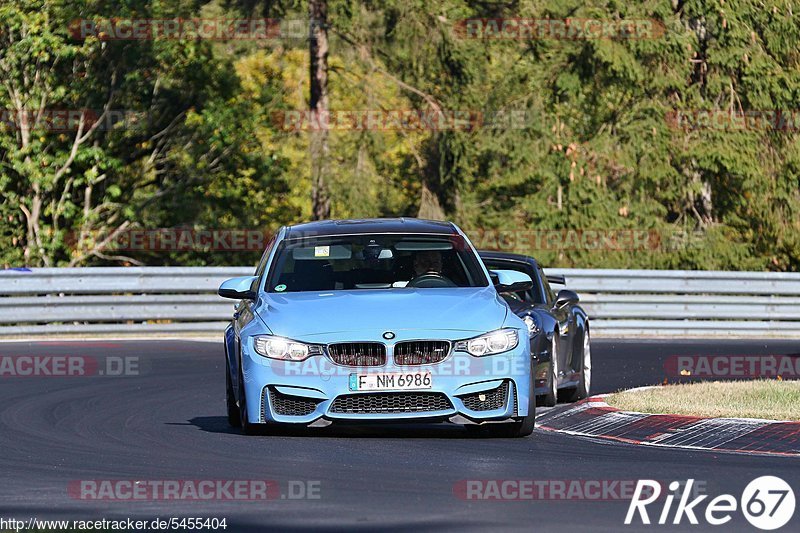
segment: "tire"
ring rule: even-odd
[[[265,424],[254,424],[249,422],[248,413],[248,407],[243,378],[243,374],[240,365],[239,378],[240,401],[238,403],[238,409],[242,432],[247,435],[256,435],[262,432]]]
[[[558,342],[558,338],[556,333],[554,333],[551,348],[551,358],[548,375],[548,392],[542,396],[542,405],[548,407],[553,407],[557,405],[558,397],[557,377],[558,367],[558,354],[557,350]]]
[[[227,417],[229,425],[236,428],[241,427],[241,421],[239,409],[234,396],[230,374],[229,364],[226,357],[226,363],[225,367],[226,373],[226,397]]]
[[[578,386],[569,390],[567,401],[574,402],[587,398],[590,394],[591,390],[592,364],[590,342],[590,334],[587,324],[583,338],[581,371]]]
[[[489,424],[486,428],[490,437],[509,438],[519,438],[528,436],[532,434],[535,427],[535,401],[532,401],[528,416],[526,416],[521,420],[513,422],[498,424]]]

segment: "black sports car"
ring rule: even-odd
[[[556,296],[550,287],[550,283],[564,285],[564,278],[560,276],[546,276],[535,258],[517,254],[489,251],[479,251],[480,256],[489,270],[497,269],[514,270],[528,274],[533,281],[533,288],[524,292],[502,294],[512,311],[525,320],[531,333],[531,354],[538,359],[536,366],[535,389],[538,402],[546,406],[554,406],[558,400],[573,402],[587,397],[590,393],[592,368],[590,344],[589,321],[586,313],[578,304],[579,296],[571,290],[561,289]]]

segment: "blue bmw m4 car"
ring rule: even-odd
[[[263,432],[280,425],[326,426],[332,423],[417,422],[452,422],[495,436],[526,436],[534,430],[533,362],[530,349],[528,325],[512,312],[499,293],[523,291],[531,288],[531,277],[516,271],[487,271],[466,235],[452,223],[402,218],[358,220],[323,221],[281,228],[266,248],[253,276],[229,279],[220,286],[219,295],[239,301],[225,337],[228,422],[248,433]]]

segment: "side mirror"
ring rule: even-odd
[[[578,294],[573,291],[567,289],[563,289],[558,292],[553,308],[556,309],[564,307],[568,305],[573,305],[579,303],[579,298]]]
[[[494,270],[490,272],[490,277],[498,293],[503,293],[520,292],[530,290],[533,286],[533,282],[529,275],[513,270]]]
[[[254,276],[247,276],[229,279],[223,282],[218,289],[218,293],[221,297],[239,300],[256,300],[256,292],[251,289],[254,281],[258,278]]]

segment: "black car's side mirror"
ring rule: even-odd
[[[574,305],[579,302],[579,298],[578,294],[573,291],[566,289],[561,289],[558,293],[552,309],[559,309],[569,305]]]

